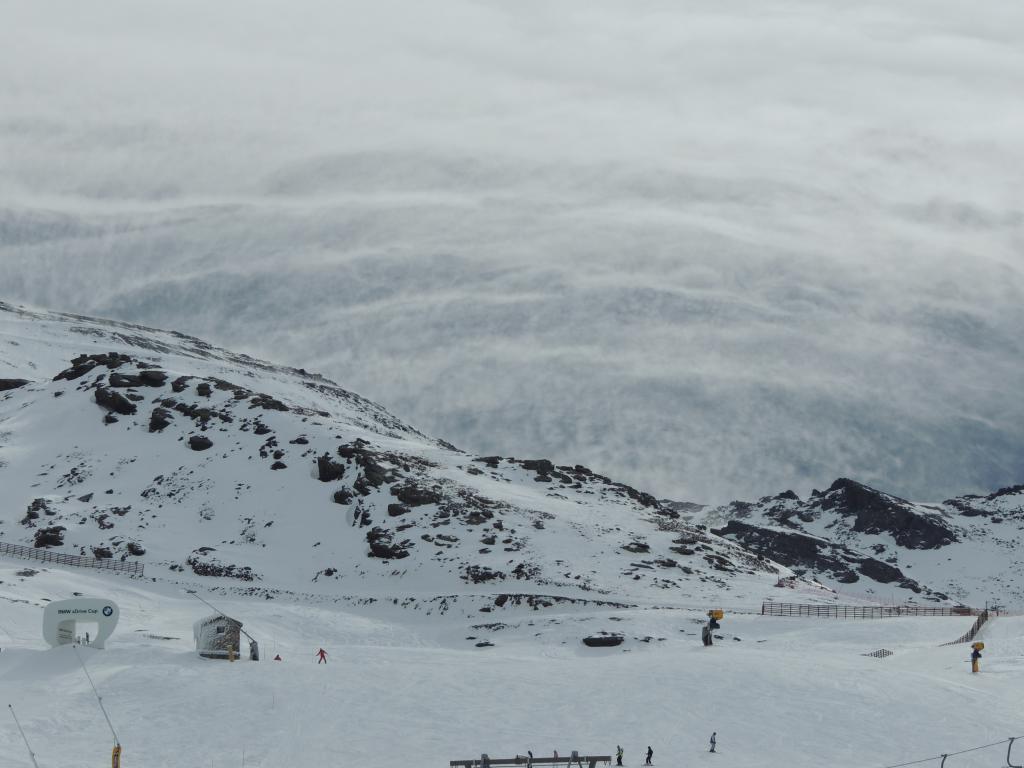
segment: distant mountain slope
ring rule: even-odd
[[[307,371],[273,366],[176,333],[70,315],[31,311],[0,303],[0,477],[6,502],[0,516],[0,540],[105,557],[142,560],[150,577],[226,580],[271,593],[282,590],[352,595],[421,595],[520,593],[641,602],[696,599],[738,588],[758,600],[787,569],[686,523],[651,496],[579,466],[553,466],[550,461],[470,456],[409,426],[371,402]]]
[[[915,504],[843,477],[805,500],[790,491],[752,503],[736,502],[700,513],[696,518],[716,533],[824,582],[886,596],[899,589],[940,598],[947,597],[979,605],[987,600],[1021,602],[1024,598],[1024,565],[1019,554],[1024,543],[1024,485],[1008,487],[986,496],[969,495],[934,504]]]

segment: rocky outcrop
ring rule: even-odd
[[[96,388],[94,397],[97,403],[109,411],[124,415],[131,415],[135,414],[137,410],[136,405],[120,393],[111,390],[101,386]]]
[[[318,479],[322,482],[332,482],[342,479],[345,473],[345,465],[341,463],[333,461],[328,454],[323,454],[317,458],[317,463]]]
[[[443,498],[442,494],[435,488],[427,488],[410,482],[402,485],[392,487],[390,491],[399,501],[408,506],[412,507],[430,504],[437,504],[441,502]]]
[[[0,392],[8,391],[20,388],[30,383],[28,379],[0,378]]]
[[[121,388],[148,387],[162,387],[166,382],[167,378],[167,374],[159,370],[148,369],[139,371],[137,374],[128,374],[117,372],[111,373],[108,378],[110,387]]]
[[[35,526],[34,521],[40,519],[41,514],[54,517],[56,513],[52,508],[47,500],[43,498],[36,498],[28,505],[25,515],[21,520],[21,524],[31,528]]]
[[[912,504],[846,478],[840,478],[834,482],[827,491],[811,499],[821,510],[852,518],[854,532],[873,534],[887,533],[891,535],[898,545],[912,549],[936,549],[957,541],[956,532],[937,514],[929,514],[918,511]]]
[[[193,551],[186,562],[196,575],[203,576],[234,578],[246,581],[253,581],[259,578],[255,572],[248,566],[239,566],[232,564],[224,564],[211,554],[217,550],[211,547],[202,547]]]
[[[161,431],[170,425],[172,417],[170,411],[163,408],[157,407],[152,411],[149,424],[149,433]]]
[[[588,647],[615,647],[621,645],[624,641],[624,636],[619,634],[603,634],[584,637],[581,642]]]
[[[355,497],[355,495],[351,489],[347,488],[342,488],[334,492],[332,498],[335,503],[345,505],[352,503]]]
[[[375,527],[366,533],[366,539],[370,549],[370,557],[382,559],[402,559],[409,556],[409,550],[413,544],[408,541],[394,543],[392,532],[379,527]]]
[[[1015,485],[1002,488],[990,494],[984,495],[971,494],[944,501],[944,505],[955,510],[965,517],[985,517],[997,519],[1007,517],[1019,519],[1024,519],[1024,485]]]
[[[492,581],[506,579],[505,573],[480,565],[469,565],[464,570],[462,578],[466,581],[475,584],[486,583]]]
[[[193,435],[189,437],[188,444],[193,451],[206,451],[214,445],[211,439],[203,435]]]
[[[116,369],[125,364],[132,362],[132,357],[119,353],[111,352],[102,354],[80,355],[71,361],[71,366],[56,375],[53,381],[65,380],[69,381],[79,379],[97,367],[102,366],[112,370]]]
[[[60,546],[64,544],[64,533],[67,529],[63,526],[52,526],[54,527],[42,528],[37,530],[34,537],[34,546],[38,548],[44,548]]]
[[[858,582],[862,576],[883,584],[896,584],[917,593],[925,591],[917,582],[907,577],[899,568],[862,553],[856,552],[828,540],[795,531],[766,528],[738,520],[731,520],[724,528],[712,529],[713,533],[741,544],[748,550],[786,566],[801,574],[827,575],[841,583],[848,584]]]

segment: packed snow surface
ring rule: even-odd
[[[349,610],[297,600],[207,596],[260,641],[266,661],[229,663],[199,659],[192,651],[191,625],[210,610],[176,588],[143,580],[46,569],[21,577],[25,564],[0,559],[0,704],[13,703],[42,768],[77,768],[104,764],[113,742],[72,648],[46,649],[39,634],[44,601],[82,593],[115,599],[121,609],[120,625],[104,651],[80,649],[123,743],[125,767],[236,766],[447,766],[447,760],[571,751],[611,755],[621,743],[629,766],[640,766],[647,745],[654,747],[656,765],[725,765],[740,768],[875,768],[1002,740],[1023,730],[1020,690],[1024,677],[1024,618],[997,617],[981,635],[987,644],[980,675],[970,675],[967,645],[939,646],[968,629],[971,618],[909,618],[863,621],[769,618],[728,606],[715,647],[701,647],[699,611],[630,609],[573,613],[522,611],[503,614],[500,628],[406,614],[392,606]],[[0,766],[14,768],[30,765],[13,722],[0,722]],[[1006,745],[949,759],[946,768],[994,768],[1002,763]],[[619,648],[590,650],[579,643],[581,632],[604,629],[627,635]],[[718,731],[719,756],[707,754],[710,732]],[[860,655],[884,647],[895,653],[884,660]],[[329,652],[327,665],[315,664],[314,653],[321,646]],[[480,648],[466,636],[494,643]]]

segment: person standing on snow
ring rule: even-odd
[[[972,669],[972,673],[979,673],[979,663],[982,655],[979,649],[975,647],[972,652],[971,657]]]
[[[619,745],[617,745],[616,756],[616,766],[622,767],[624,762],[622,762],[624,754],[623,748]]]
[[[653,749],[649,745],[647,749],[645,765],[652,765]]]
[[[716,736],[716,732],[713,732],[710,739],[710,746],[709,753],[716,753],[716,742],[717,744]]]
[[[319,664],[322,663],[327,664],[327,652],[321,647],[315,655],[318,659],[317,663]]]

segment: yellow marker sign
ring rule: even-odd
[[[721,609],[715,609],[708,612],[708,616],[716,620],[721,620],[724,616],[724,611]]]
[[[972,648],[976,650],[980,651],[985,649],[985,644],[982,642],[976,642],[972,644]]]

